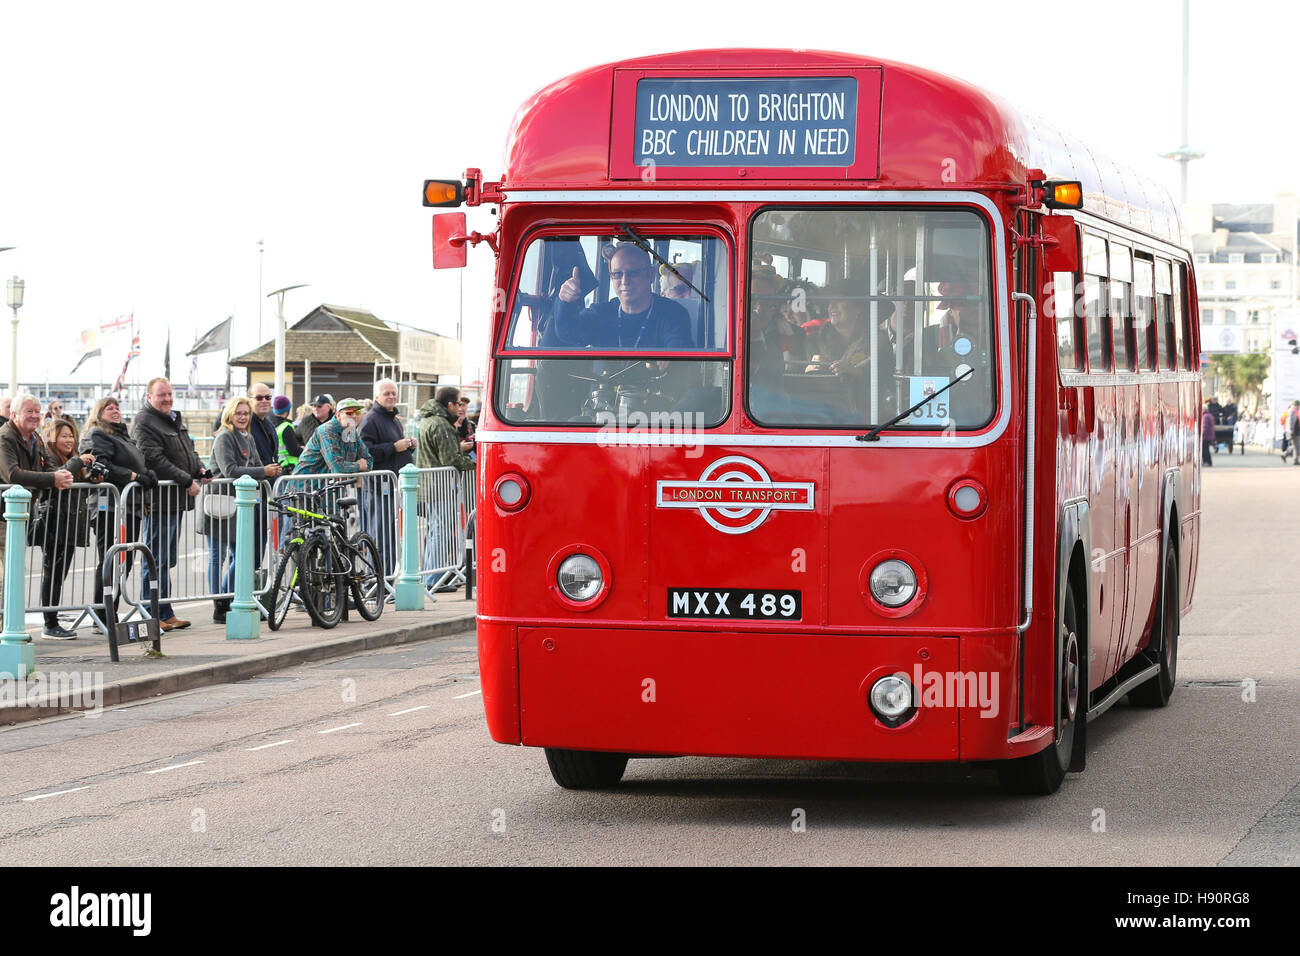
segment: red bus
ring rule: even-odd
[[[573,789],[616,785],[630,756],[705,755],[859,761],[995,762],[1006,787],[1047,794],[1084,765],[1087,723],[1125,695],[1138,705],[1164,705],[1174,687],[1179,620],[1193,597],[1199,530],[1199,356],[1193,271],[1174,203],[1161,187],[971,85],[921,68],[842,53],[712,49],[595,66],[540,90],[516,114],[502,180],[428,181],[425,205],[493,205],[495,232],[466,234],[464,212],[434,216],[435,265],[463,265],[467,246],[486,240],[498,257],[490,379],[478,434],[478,643],[488,729],[497,742],[543,747],[556,782]]]

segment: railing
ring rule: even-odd
[[[348,537],[358,530],[368,533],[374,540],[379,550],[385,578],[390,587],[396,577],[400,556],[397,522],[399,509],[397,477],[392,471],[381,470],[355,473],[333,473],[308,475],[292,474],[277,478],[271,494],[276,497],[296,491],[314,492],[342,479],[348,479],[355,485],[358,507],[348,511]],[[292,516],[280,514],[272,517],[274,539],[280,547],[291,533],[294,522]],[[337,488],[327,492],[321,501],[325,513],[337,513],[333,503],[349,493]]]
[[[107,629],[104,619],[103,583],[99,575],[104,554],[120,541],[128,523],[122,507],[121,492],[112,484],[76,482],[66,490],[52,489],[45,493],[33,494],[27,527],[28,554],[23,589],[26,611],[45,614],[47,625],[56,624],[59,612],[79,612],[73,623],[74,627],[87,618],[105,634]],[[13,486],[0,484],[0,493]]]
[[[186,487],[171,481],[161,481],[156,489],[147,489],[133,481],[122,490],[123,509],[144,514],[136,536],[121,539],[145,543],[155,558],[164,619],[171,604],[198,600],[231,599],[234,595],[234,555],[235,535],[233,478],[218,478],[202,485],[199,494],[191,496]],[[271,483],[261,481],[255,510],[254,541],[255,595],[264,595],[271,585],[273,549],[269,543],[266,502]],[[124,599],[144,614],[148,596],[148,569],[122,586]]]
[[[77,612],[72,628],[87,620],[107,634],[102,573],[106,554],[117,556],[106,564],[116,570],[107,590],[122,604],[117,620],[149,616],[150,578],[157,581],[162,617],[169,617],[172,603],[234,598],[235,529],[233,479],[220,478],[203,485],[199,494],[191,498],[186,487],[167,480],[150,489],[133,482],[120,489],[108,483],[77,483],[67,490],[33,493],[24,570],[16,593],[24,596],[25,611],[44,613],[48,624],[57,624],[58,613]],[[348,510],[353,530],[366,530],[376,540],[390,585],[401,572],[400,531],[413,514],[402,509],[396,474],[381,471],[346,475],[290,475],[259,483],[253,509],[255,596],[265,595],[272,581],[278,546],[292,534],[292,524],[265,508],[269,498],[295,490],[310,490],[345,477],[357,486],[358,508]],[[466,527],[474,506],[474,473],[449,468],[417,469],[413,521],[419,583],[428,592],[466,582]],[[156,560],[153,575],[144,569],[129,545],[143,545]],[[338,512],[329,501],[351,492],[336,488],[322,502],[326,512]],[[0,493],[13,486],[0,484]]]
[[[453,467],[418,468],[419,483],[417,487],[417,540],[420,546],[418,571],[423,585],[430,592],[457,587],[465,581],[464,561],[468,517],[475,505],[475,471],[459,471]]]

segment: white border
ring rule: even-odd
[[[509,189],[507,202],[565,203],[734,202],[850,204],[864,206],[880,204],[935,205],[973,205],[985,210],[992,225],[991,250],[994,266],[995,314],[1000,345],[998,358],[1000,415],[985,432],[970,436],[954,435],[901,436],[884,431],[874,442],[857,442],[855,434],[823,435],[804,430],[773,434],[709,433],[656,436],[650,433],[620,435],[589,428],[581,432],[480,429],[475,438],[483,442],[553,444],[731,446],[972,448],[990,445],[1003,435],[1009,423],[1012,394],[1009,323],[1004,224],[997,208],[984,194],[962,190],[916,191],[861,189],[717,190],[535,190]]]

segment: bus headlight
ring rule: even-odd
[[[556,577],[557,583],[562,593],[571,600],[578,602],[589,601],[598,595],[604,583],[603,575],[599,564],[591,557],[585,554],[573,554],[564,559],[560,565]]]
[[[912,567],[902,560],[890,559],[880,563],[872,570],[869,580],[869,586],[872,596],[881,604],[889,608],[898,608],[910,602],[917,593],[918,583],[916,574]]]
[[[897,726],[905,721],[914,710],[913,687],[903,675],[890,675],[877,680],[872,686],[869,696],[869,702],[872,710],[881,721],[892,727]]]

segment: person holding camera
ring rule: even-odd
[[[210,478],[203,466],[180,413],[172,408],[174,397],[172,388],[167,378],[159,377],[148,382],[145,403],[133,421],[130,433],[143,454],[146,466],[160,481],[172,481],[174,485],[154,488],[149,511],[144,522],[145,542],[152,552],[157,568],[160,628],[166,631],[190,626],[190,621],[178,619],[170,602],[170,568],[176,566],[180,519],[185,513],[194,509],[197,495]],[[149,568],[146,563],[141,573],[141,594],[149,595]]]
[[[49,492],[38,518],[33,521],[29,540],[41,547],[43,555],[40,600],[42,607],[52,608],[58,605],[62,596],[62,587],[72,560],[74,549],[89,544],[89,512],[86,490],[55,490]],[[42,429],[42,437],[56,468],[62,467],[71,472],[75,481],[101,482],[107,469],[97,463],[93,453],[76,454],[78,436],[74,424],[63,417],[48,417]],[[57,611],[44,610],[44,637],[61,640],[75,639],[75,631],[60,626]]]
[[[111,395],[98,399],[93,406],[78,451],[93,453],[97,465],[106,469],[104,480],[120,491],[133,481],[146,491],[157,488],[158,480],[145,464],[143,453],[131,438],[123,421],[118,398]],[[137,541],[145,511],[146,495],[134,492],[124,503],[118,498],[109,498],[109,507],[96,510],[93,516],[98,558],[94,572],[94,603],[102,605],[104,588],[103,565],[108,548],[115,542],[116,530],[120,523],[124,528],[123,541]],[[122,574],[129,574],[134,558],[134,551],[124,552]],[[115,608],[120,598],[120,593],[114,593]]]

